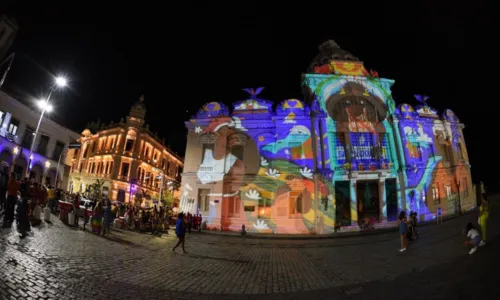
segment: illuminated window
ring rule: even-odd
[[[125,151],[131,152],[133,149],[134,144],[134,140],[132,139],[128,139],[126,140]]]
[[[123,165],[122,166],[121,173],[120,175],[126,177],[128,176],[130,164],[125,162],[121,164]]]
[[[468,197],[469,196],[468,183],[467,178],[463,178],[462,181],[464,193],[464,197]]]
[[[215,144],[211,143],[207,144],[203,144],[202,147],[202,163],[206,157],[205,156],[209,149],[212,154],[213,157],[213,153]]]
[[[228,199],[226,200],[229,201],[229,207],[228,216],[231,217],[239,217],[240,213],[241,201],[239,196],[235,196]]]
[[[18,130],[19,122],[17,119],[12,118],[10,123],[9,125],[8,132],[13,135],[16,135]]]
[[[302,213],[302,193],[300,192],[293,191],[289,193],[289,217],[292,218],[300,218]]]
[[[440,204],[440,197],[439,190],[438,186],[434,185],[432,188],[432,195],[434,202],[434,204]]]
[[[210,199],[209,192],[210,194],[210,189],[199,189],[198,192],[198,207],[200,211],[205,211],[205,212],[209,211],[210,205]]]
[[[446,185],[444,186],[447,199],[450,199],[452,196],[452,190],[451,185]]]
[[[359,132],[350,134],[351,140],[352,155],[352,159],[366,166],[367,167],[371,161],[372,163],[375,159],[374,146],[374,138],[373,134],[366,132]]]

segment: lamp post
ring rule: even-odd
[[[58,77],[55,79],[55,83],[50,90],[49,94],[45,100],[38,101],[38,105],[42,110],[33,138],[30,149],[29,156],[29,160],[28,167],[26,171],[26,176],[28,177],[31,169],[32,157],[35,144],[36,140],[40,127],[43,117],[46,111],[49,112],[52,110],[52,106],[50,105],[49,101],[54,90],[57,87],[64,88],[67,84],[67,80],[62,77]]]

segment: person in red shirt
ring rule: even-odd
[[[4,221],[4,225],[8,223],[9,222],[13,222],[14,218],[14,216],[15,206],[18,199],[18,193],[20,189],[20,183],[16,180],[16,176],[14,172],[13,172],[8,183],[7,194],[7,203],[5,216]]]

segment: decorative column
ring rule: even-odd
[[[357,225],[358,219],[357,197],[356,191],[356,187],[357,179],[351,179],[350,184],[350,194],[351,202],[350,207],[351,213],[350,211],[351,219],[351,226],[356,225]]]
[[[387,201],[386,196],[385,181],[385,177],[381,177],[379,180],[379,213],[379,218],[380,222],[387,222]]]

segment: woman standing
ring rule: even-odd
[[[488,202],[484,196],[483,195],[482,205],[481,203],[480,209],[479,224],[481,228],[481,233],[482,239],[479,245],[481,246],[485,245],[486,239],[487,222],[489,217],[489,207]]]
[[[113,214],[111,204],[111,202],[107,199],[104,200],[105,205],[103,209],[103,233],[102,235],[104,236],[110,233],[110,226],[113,221]]]
[[[399,216],[399,229],[401,241],[401,249],[398,251],[402,252],[406,251],[407,247],[407,235],[408,231],[407,220],[405,211],[402,211]]]
[[[97,201],[97,203],[93,213],[92,221],[91,222],[92,232],[96,234],[100,235],[101,233],[103,218],[103,212],[104,212],[102,203],[101,201]]]

